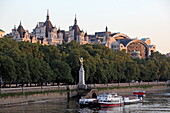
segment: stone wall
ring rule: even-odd
[[[20,103],[29,103],[42,100],[57,99],[57,98],[60,99],[58,98],[66,99],[67,97],[67,92],[63,92],[61,93],[50,93],[40,94],[36,94],[25,96],[26,95],[18,96],[12,96],[0,98],[0,106],[4,106],[4,105],[8,106]]]
[[[0,98],[0,107],[6,105],[14,105],[18,103],[29,103],[37,101],[53,99],[65,99],[66,101],[68,94],[68,92],[52,92],[50,93],[38,94],[28,95],[14,96],[4,97]],[[142,90],[146,91],[146,93],[153,91],[162,90],[169,88],[170,90],[170,87],[168,87],[164,84],[166,83],[162,83],[162,86],[155,86],[147,88],[129,88],[109,89],[110,90],[106,89],[96,91],[96,93],[97,95],[103,93],[110,92],[114,91],[118,93],[118,95],[126,95],[133,94],[131,93],[135,90]],[[109,84],[107,85],[97,84],[93,86],[96,87],[114,87],[118,85],[116,84]],[[76,96],[77,92],[75,90],[74,92],[70,92],[70,97]],[[47,89],[49,90],[53,90],[57,88],[52,87],[54,88],[49,88],[45,89],[45,88],[42,90],[46,91]],[[125,84],[121,84],[121,86],[128,86],[128,84],[124,83]],[[95,94],[95,90],[91,91],[91,97],[94,92]],[[139,83],[135,83],[132,85],[131,83],[131,86],[135,86]],[[77,87],[72,87],[74,86],[70,87],[70,89],[74,89]],[[62,88],[60,90],[66,89],[66,87]],[[35,88],[34,91],[36,91]],[[152,84],[151,82],[150,84]],[[39,90],[41,90],[40,88]]]

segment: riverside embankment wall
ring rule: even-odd
[[[68,86],[70,88],[68,89],[75,90],[77,89],[77,85],[61,85],[59,86],[44,86],[40,87],[42,86],[34,87],[27,87],[11,88],[3,88],[1,89],[1,93],[5,94],[6,93],[15,93],[30,92],[34,92],[47,91],[62,90],[67,90]],[[121,84],[115,83],[111,83],[113,84],[88,84],[88,87],[96,88],[111,87],[118,87],[118,86],[120,87],[129,86],[129,83],[119,83]],[[136,86],[151,85],[166,85],[169,83],[167,82],[149,82],[149,85],[148,82],[142,82],[140,83],[130,83],[130,86]]]
[[[55,99],[68,99],[66,98],[67,96],[67,92],[61,92],[63,93],[56,92],[58,93],[54,92],[56,93],[50,93],[38,94],[28,95],[12,96],[4,97],[0,98],[0,107],[5,106],[10,106],[23,103],[30,103],[38,101],[46,100]]]
[[[19,104],[22,103],[31,103],[37,101],[53,99],[59,99],[66,100],[68,95],[68,92],[66,91],[60,91],[62,92],[58,91],[60,92],[54,92],[44,93],[28,95],[21,95],[1,97],[0,100],[0,107],[4,106],[8,106],[15,105],[19,103]],[[164,90],[168,88],[170,88],[165,85],[167,83],[162,83],[158,86],[156,86],[156,83],[154,87],[152,83],[152,87],[140,88],[132,88],[134,87],[126,88],[120,88],[116,89],[118,88],[112,89],[102,89],[98,90],[99,95],[101,93],[111,92],[114,91],[118,93],[120,95],[127,95],[132,94],[132,91],[137,90],[144,90],[147,92],[145,93],[158,90]],[[77,92],[76,91],[72,91],[70,95],[72,96],[73,95]],[[130,84],[125,84],[123,85],[121,83],[121,86],[128,86]],[[110,84],[108,85],[106,86],[108,87],[115,87]],[[135,86],[136,85],[132,85],[131,83],[131,86]],[[99,85],[96,86],[99,87]],[[105,84],[104,86],[106,87]],[[51,88],[50,90],[52,90]],[[37,91],[36,89],[35,91]]]

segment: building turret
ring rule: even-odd
[[[44,24],[46,27],[46,34],[45,32],[46,35],[44,36],[49,37],[48,34],[48,32],[52,32],[51,31],[53,27],[53,26],[49,18],[49,10],[47,10],[47,18]]]
[[[75,16],[74,25],[72,26],[72,30],[74,30],[74,40],[77,40],[77,37],[80,33],[80,29],[78,25],[77,24],[76,14]]]
[[[23,38],[25,33],[26,32],[21,23],[21,22],[20,20],[20,24],[17,29],[17,30],[20,35],[20,38]]]

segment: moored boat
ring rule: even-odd
[[[116,106],[120,106],[124,104],[122,96],[118,96],[117,93],[113,92],[111,93],[107,93],[101,94],[98,96],[97,97],[98,102],[101,108],[102,107],[109,107]]]
[[[143,91],[135,90],[134,92],[133,90],[133,95],[138,95],[136,96],[141,97],[146,96],[146,95],[145,91]]]
[[[80,100],[79,98],[79,103],[80,107],[98,107],[99,106],[98,101],[96,98],[88,98],[90,99],[85,98],[81,98]]]
[[[79,103],[80,107],[92,107],[90,108],[97,107],[107,107],[120,106],[126,104],[131,104],[135,103],[142,102],[143,98],[145,95],[145,91],[133,91],[133,95],[131,96],[126,97],[118,96],[117,93],[114,92],[110,93],[104,93],[97,96],[97,98],[88,98],[82,97],[84,98],[79,99]]]
[[[134,96],[124,97],[123,98],[124,104],[130,104],[137,103],[142,101],[142,96],[140,99],[138,96],[132,95]]]

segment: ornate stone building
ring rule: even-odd
[[[30,43],[30,35],[28,31],[29,30],[25,30],[22,25],[20,20],[20,23],[17,29],[16,30],[16,26],[15,25],[13,30],[12,28],[12,34],[13,38],[12,39],[19,41],[29,41]]]
[[[156,47],[155,45],[151,45],[151,40],[148,38],[136,39],[132,39],[127,36],[127,35],[120,33],[114,33],[108,32],[108,28],[106,26],[106,31],[104,32],[96,32],[95,35],[90,35],[89,38],[91,43],[101,43],[99,44],[104,45],[106,46],[113,49],[115,51],[119,50],[123,51],[122,50],[128,53],[133,57],[136,58],[136,57],[140,58],[144,58],[148,57],[151,53],[156,52]]]
[[[11,34],[15,40],[20,41],[28,41],[33,43],[37,43],[38,42],[44,45],[53,45],[62,44],[63,42],[63,33],[59,32],[58,32],[56,27],[53,27],[53,26],[49,18],[49,13],[47,10],[47,17],[45,22],[38,22],[35,28],[32,33],[30,33],[26,30],[25,30],[21,24],[21,21],[20,24],[17,29],[16,29],[15,25],[13,30],[12,28],[12,34]]]
[[[66,31],[66,34],[67,42],[71,42],[72,40],[76,40],[78,43],[83,44],[89,43],[89,41],[87,33],[83,33],[85,32],[82,30],[80,30],[79,26],[78,26],[76,17],[75,15],[74,25],[69,27],[69,31]]]
[[[31,37],[31,42],[36,42],[37,40],[41,42],[41,44],[49,45],[53,45],[62,44],[63,42],[63,34],[59,32],[57,32],[57,28],[55,26],[54,28],[49,18],[49,13],[47,10],[47,17],[45,22],[39,22],[33,31]]]
[[[112,33],[109,31],[108,30],[107,26],[104,32],[95,32],[95,34],[93,35],[87,35],[87,31],[85,34],[83,30],[80,30],[80,29],[77,23],[77,19],[75,15],[75,17],[73,26],[70,26],[68,31],[58,29],[52,25],[52,24],[49,17],[49,13],[47,10],[47,14],[46,21],[44,22],[38,22],[32,33],[30,33],[22,27],[21,21],[17,29],[15,26],[13,30],[12,28],[12,33],[13,39],[17,40],[18,41],[28,41],[32,43],[36,43],[38,42],[44,45],[54,45],[61,44],[64,42],[63,41],[67,43],[71,42],[72,40],[76,40],[78,43],[83,44],[92,43],[90,44],[98,43],[102,45],[106,46],[114,50],[115,51],[122,51],[122,50],[128,53],[133,57],[136,58],[136,57],[141,58],[145,58],[149,56],[152,53],[156,51],[156,46],[151,44],[151,40],[148,38],[136,39],[138,38],[132,39],[126,35],[121,33]]]

